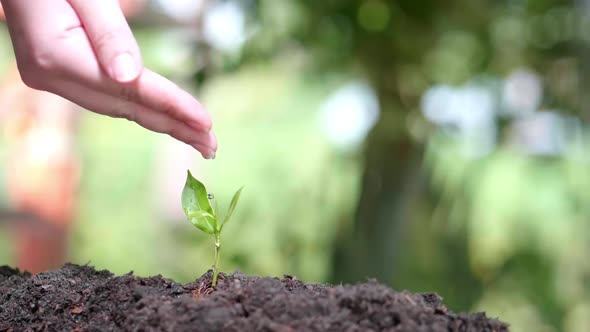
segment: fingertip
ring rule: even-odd
[[[206,159],[215,159],[218,146],[217,139],[215,135],[211,130],[208,134],[208,137],[205,150],[202,156]]]
[[[210,131],[209,134],[209,140],[213,151],[216,151],[218,147],[218,144],[216,136],[213,131]]]
[[[189,94],[190,98],[191,98],[197,107],[193,108],[192,119],[190,125],[197,129],[199,129],[205,132],[210,132],[212,129],[212,122],[211,115],[203,105],[191,95]]]
[[[216,155],[216,151],[208,148],[205,148],[201,145],[197,144],[193,144],[192,147],[199,151],[204,159],[212,160],[215,159]]]
[[[123,53],[116,56],[112,61],[110,67],[110,73],[111,78],[118,82],[123,83],[127,83],[131,82],[135,80],[139,77],[141,70],[142,65],[140,61],[136,60],[130,53]]]

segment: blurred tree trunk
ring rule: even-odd
[[[368,138],[364,158],[364,173],[362,179],[360,196],[352,228],[340,234],[336,242],[332,283],[351,283],[373,278],[397,288],[415,291],[435,291],[448,297],[446,303],[457,310],[465,310],[471,307],[482,291],[481,283],[470,270],[469,256],[465,231],[450,233],[446,227],[446,220],[433,220],[434,207],[440,199],[430,186],[428,169],[423,165],[425,146],[411,137],[407,127],[407,113],[392,90],[381,87],[377,89],[382,113],[380,120]]]
[[[590,42],[586,42],[582,41],[577,43],[578,52],[577,56],[580,64],[580,74],[579,72],[580,81],[578,94],[580,97],[579,105],[580,117],[586,122],[590,121],[590,94],[588,92],[590,88]],[[590,0],[576,0],[576,5],[580,13],[590,13]]]
[[[470,272],[465,234],[449,235],[444,226],[433,221],[432,214],[438,199],[429,184],[429,173],[423,166],[424,144],[411,137],[407,117],[419,109],[421,91],[414,91],[412,96],[401,95],[408,68],[419,68],[424,65],[425,58],[445,32],[435,28],[438,15],[444,14],[450,16],[459,12],[464,21],[455,16],[452,25],[458,27],[469,26],[469,31],[479,31],[485,28],[485,21],[481,16],[479,6],[456,6],[460,2],[452,2],[455,6],[444,6],[439,3],[425,0],[418,7],[413,1],[399,1],[397,13],[403,12],[398,18],[394,8],[389,32],[371,33],[359,30],[356,40],[355,56],[368,75],[380,101],[381,118],[367,139],[360,196],[352,228],[338,239],[334,259],[333,282],[353,282],[373,278],[396,287],[412,289],[416,291],[437,291],[455,298],[447,302],[459,308],[468,308],[481,288]],[[436,264],[442,258],[445,264]],[[413,75],[422,75],[417,70]],[[408,39],[408,34],[416,37]]]
[[[391,94],[383,90],[378,92],[382,111],[381,119],[373,130],[368,139],[365,155],[365,169],[362,180],[362,189],[352,231],[345,235],[343,241],[337,241],[341,245],[336,249],[334,275],[335,281],[353,282],[370,277],[389,283],[398,265],[399,256],[404,254],[399,247],[405,221],[410,219],[408,215],[412,199],[422,188],[421,184],[420,166],[422,147],[413,142],[405,129],[405,115],[400,109],[399,104]]]

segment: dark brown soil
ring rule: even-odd
[[[194,282],[183,285],[160,276],[141,278],[133,275],[113,276],[109,271],[96,271],[91,267],[68,264],[59,270],[33,276],[5,267],[0,267],[0,331],[269,331],[333,331],[337,332],[358,331],[507,331],[507,325],[496,320],[487,318],[484,313],[466,314],[454,314],[447,309],[436,294],[414,294],[407,292],[396,292],[374,281],[351,286],[338,286],[306,284],[286,275],[283,279],[251,277],[238,273],[221,277],[217,290],[210,289],[211,273],[206,274]]]

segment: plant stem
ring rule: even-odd
[[[212,287],[215,288],[217,284],[218,275],[219,271],[219,266],[220,246],[221,248],[220,239],[220,233],[216,233],[215,236],[215,259],[213,267],[213,276]]]

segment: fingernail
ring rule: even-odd
[[[215,150],[211,150],[200,145],[194,144],[193,143],[192,147],[199,151],[201,151],[201,154],[204,159],[215,159],[216,155],[216,151]]]
[[[215,159],[216,153],[214,152],[209,152],[207,153],[201,153],[204,159],[212,160]]]
[[[131,54],[127,53],[124,53],[119,55],[113,60],[111,68],[113,78],[121,82],[128,82],[133,80],[137,77],[138,73],[135,61]]]

